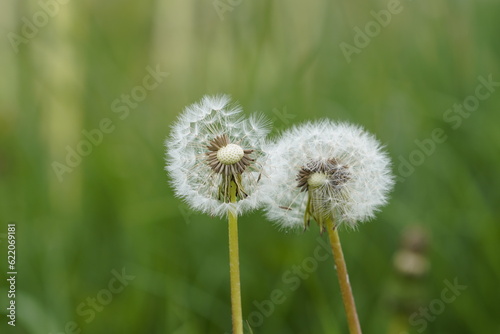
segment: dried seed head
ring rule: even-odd
[[[311,218],[318,222],[322,230],[329,219],[333,219],[337,225],[344,224],[355,228],[358,223],[372,219],[381,206],[387,202],[387,195],[394,183],[390,167],[390,161],[379,142],[370,134],[359,127],[345,123],[338,123],[328,120],[323,120],[318,122],[305,123],[284,132],[279,140],[267,149],[268,156],[263,173],[269,176],[264,188],[267,216],[284,228],[297,228],[307,226]]]
[[[167,150],[167,164],[166,168],[177,196],[181,197],[192,207],[208,214],[219,216],[224,216],[230,211],[239,214],[258,207],[262,200],[260,177],[262,169],[262,162],[266,156],[262,148],[266,141],[266,137],[269,131],[269,123],[263,116],[253,115],[248,118],[242,117],[242,111],[240,107],[231,103],[228,96],[206,96],[199,102],[186,107],[172,128],[171,133],[166,142]],[[236,195],[231,192],[236,188]]]

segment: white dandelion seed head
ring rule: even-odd
[[[278,140],[267,148],[268,154],[264,173],[267,177],[263,190],[267,217],[283,228],[303,228],[306,211],[311,210],[315,215],[311,217],[317,221],[332,217],[337,225],[344,224],[354,228],[357,223],[372,219],[379,208],[387,202],[387,196],[394,183],[390,168],[390,160],[375,137],[365,131],[360,127],[344,123],[338,123],[328,120],[306,123],[285,131]]]
[[[256,208],[261,204],[259,193],[260,187],[259,181],[261,170],[261,160],[265,157],[262,148],[266,142],[266,137],[269,132],[269,123],[263,116],[255,115],[245,119],[241,115],[242,109],[237,105],[231,104],[229,96],[225,95],[204,96],[202,100],[185,108],[176,123],[172,126],[171,133],[165,143],[167,148],[166,159],[166,167],[177,196],[182,198],[194,209],[216,216],[225,216],[229,210],[237,214]],[[236,203],[230,203],[227,194],[229,188],[221,188],[221,184],[229,186],[232,176],[238,185],[238,199]]]

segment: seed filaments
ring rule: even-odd
[[[207,145],[208,152],[206,152],[207,158],[206,162],[215,173],[221,174],[222,178],[219,188],[219,192],[218,199],[227,203],[231,202],[231,183],[234,183],[236,188],[235,195],[237,200],[242,199],[248,196],[241,185],[241,174],[253,163],[255,159],[250,158],[250,154],[254,151],[250,149],[243,149],[239,144],[231,143],[228,136],[224,134],[216,137],[210,141],[208,147]]]
[[[307,205],[304,215],[304,226],[305,230],[310,224],[310,217],[314,218],[320,227],[321,234],[325,229],[325,224],[328,219],[333,219],[331,210],[332,206],[332,201],[335,201],[335,197],[338,197],[343,186],[350,178],[348,166],[340,164],[336,159],[330,159],[325,162],[310,162],[301,168],[297,176],[296,181],[298,181],[297,188],[298,186],[302,192],[307,191],[308,193]]]

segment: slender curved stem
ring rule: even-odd
[[[232,319],[233,334],[243,334],[243,322],[242,318],[241,295],[240,279],[239,260],[238,233],[237,214],[229,210],[228,217],[229,241],[230,281],[231,295]],[[232,203],[236,202],[236,184],[231,180],[230,189],[230,200]]]
[[[327,228],[336,267],[343,301],[347,317],[349,332],[352,334],[362,334],[361,329],[356,309],[354,298],[349,280],[347,269],[339,237],[337,229],[332,219],[327,220]]]

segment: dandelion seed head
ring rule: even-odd
[[[379,208],[387,202],[387,195],[393,185],[389,159],[376,139],[360,127],[345,123],[338,123],[328,120],[302,124],[284,132],[279,139],[268,147],[268,157],[264,173],[269,176],[264,187],[266,214],[270,220],[275,221],[281,228],[292,229],[307,226],[310,219],[315,219],[321,226],[326,219],[333,218],[337,225],[344,224],[354,228],[358,223],[372,219]]]
[[[171,127],[171,132],[165,143],[167,148],[166,161],[166,169],[169,174],[171,183],[177,196],[182,198],[194,209],[216,216],[224,216],[230,211],[240,214],[244,211],[253,209],[260,205],[260,200],[258,194],[260,187],[258,180],[262,169],[261,162],[265,155],[262,148],[266,142],[266,137],[269,131],[269,123],[263,116],[253,115],[248,118],[243,118],[241,108],[237,105],[231,103],[228,95],[204,96],[201,101],[185,108],[175,124]],[[231,182],[235,182],[237,186],[236,203],[230,203],[229,188]]]

